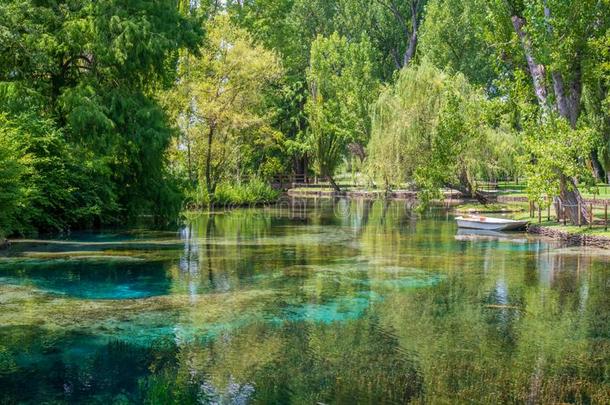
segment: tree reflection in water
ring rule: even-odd
[[[433,212],[421,217],[400,203],[330,201],[290,205],[285,209],[257,209],[201,215],[177,234],[150,234],[98,243],[78,241],[67,245],[17,245],[0,264],[0,388],[5,402],[234,403],[314,403],[535,402],[610,403],[610,321],[610,254],[564,247],[534,237],[456,239],[452,216]],[[40,256],[51,247],[54,255]]]

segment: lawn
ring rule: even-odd
[[[513,197],[526,196],[526,189],[527,185],[526,182],[514,183],[516,182],[497,182],[499,195]],[[589,199],[610,199],[610,184],[599,183],[596,189],[591,190],[581,189],[582,197]]]

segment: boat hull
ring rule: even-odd
[[[524,229],[529,221],[494,222],[487,222],[474,220],[464,219],[457,219],[457,224],[459,228],[472,229],[486,230],[493,231],[502,231],[517,230]]]

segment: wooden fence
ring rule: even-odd
[[[545,204],[545,207],[530,201],[529,206],[529,214],[530,218],[537,219],[541,224],[544,216],[547,222],[555,222],[565,225],[569,224],[580,227],[585,225],[591,228],[595,226],[603,226],[605,230],[608,230],[608,207],[610,204],[609,200],[602,200],[595,202],[589,200],[581,204],[575,205],[565,205],[560,202],[549,204]],[[567,214],[567,208],[574,208],[575,206],[578,210],[578,218],[574,224]],[[582,218],[583,212],[583,208],[585,208],[586,214],[586,218]]]

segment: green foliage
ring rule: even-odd
[[[347,151],[347,145],[351,143],[363,145],[368,142],[371,127],[369,109],[376,96],[379,85],[374,75],[373,52],[371,45],[364,37],[358,43],[349,43],[346,38],[334,33],[328,38],[318,37],[312,46],[310,68],[308,72],[308,81],[311,94],[305,107],[309,119],[310,129],[308,141],[317,166],[317,172],[323,176],[332,176],[338,164],[340,164]]]
[[[223,183],[219,184],[215,193],[213,203],[223,206],[240,205],[247,205],[259,203],[265,203],[274,201],[279,197],[279,192],[275,190],[267,183],[259,179],[252,179],[245,183]]]
[[[272,128],[270,113],[265,110],[263,91],[268,86],[272,86],[281,78],[282,70],[275,53],[255,44],[248,32],[235,26],[226,16],[220,15],[209,21],[206,26],[208,37],[195,54],[185,55],[179,66],[179,84],[171,94],[170,108],[174,111],[183,136],[174,146],[173,155],[187,155],[180,160],[187,161],[187,175],[205,186],[208,195],[213,196],[219,183],[245,174],[272,175],[281,168],[276,156],[283,146],[283,135]]]
[[[96,159],[92,153],[75,145],[69,145],[66,141],[63,133],[55,128],[55,123],[51,120],[38,118],[32,114],[24,114],[11,120],[3,119],[2,124],[7,143],[17,145],[16,153],[24,166],[24,172],[20,178],[21,196],[20,210],[18,211],[19,227],[11,229],[23,231],[32,228],[47,231],[58,231],[80,226],[87,227],[104,222],[112,222],[118,214],[115,191],[112,187],[111,174],[103,159]]]
[[[148,214],[165,223],[187,201],[213,201],[217,186],[250,176],[266,180],[291,170],[301,173],[313,170],[324,177],[351,170],[353,175],[365,165],[372,179],[387,187],[411,183],[419,187],[425,200],[437,195],[441,186],[454,184],[476,192],[475,177],[514,176],[522,169],[538,178],[535,193],[554,190],[556,171],[586,179],[580,168],[598,162],[610,173],[609,54],[610,3],[603,1],[406,0],[231,0],[224,2],[86,0],[77,2],[7,1],[0,4],[0,113],[5,124],[2,158],[5,163],[3,198],[5,232],[28,229],[60,230],[114,223]],[[556,143],[587,133],[570,147],[586,149],[556,152],[579,160],[569,163],[559,158],[553,171],[544,166],[556,158],[542,146],[552,135],[534,139],[534,133],[550,133],[548,117],[557,113],[570,121],[575,135],[559,129]],[[544,102],[536,95],[528,59],[541,67]],[[513,18],[524,21],[522,33],[516,31]],[[407,63],[412,71],[396,71]],[[561,104],[562,86],[568,103]]]
[[[559,194],[562,178],[578,179],[586,185],[595,185],[594,179],[589,168],[586,164],[589,153],[596,141],[596,133],[587,128],[573,130],[567,121],[561,118],[554,117],[546,122],[526,128],[524,139],[524,146],[527,154],[522,156],[520,160],[528,180],[527,187],[528,197],[542,206],[548,203],[548,198]]]
[[[15,138],[6,125],[6,119],[0,115],[0,239],[3,239],[6,235],[19,228],[19,223],[17,215],[25,197],[25,191],[22,185],[21,180],[26,170],[26,163],[23,158],[19,157],[24,155],[20,150]]]
[[[351,41],[358,41],[363,35],[368,38],[377,55],[375,61],[379,76],[383,81],[391,81],[397,69],[404,67],[404,57],[409,45],[410,38],[414,22],[419,26],[423,25],[425,11],[429,6],[429,2],[425,0],[342,0],[337,2],[337,11],[333,21],[336,30]]]
[[[585,122],[601,134],[596,150],[598,156],[601,164],[606,172],[607,180],[610,181],[610,21],[607,17],[605,35],[601,35],[595,38],[590,39],[588,45],[590,46],[593,59],[587,66],[587,76],[590,82],[585,86],[583,97],[584,98]],[[610,9],[610,1],[605,1],[606,7]]]
[[[476,185],[474,181],[477,176],[486,175],[499,168],[501,156],[508,152],[494,145],[510,136],[503,133],[500,126],[495,128],[490,125],[486,113],[488,102],[480,91],[469,84],[462,74],[452,75],[442,72],[426,60],[420,65],[403,69],[395,85],[384,90],[375,107],[373,121],[373,133],[369,147],[367,170],[370,176],[387,188],[411,181],[418,187],[423,203],[439,196],[440,187],[455,186],[474,193]]]
[[[419,42],[420,55],[438,67],[450,72],[459,72],[465,75],[471,83],[484,86],[490,88],[495,77],[493,49],[488,47],[485,41],[485,32],[486,6],[484,1],[476,0],[465,1],[459,0],[432,0],[427,4]]]
[[[19,221],[42,230],[62,230],[74,227],[85,227],[134,218],[141,214],[151,214],[160,219],[175,215],[180,205],[180,197],[166,169],[165,152],[173,134],[166,115],[155,98],[159,90],[173,84],[177,50],[194,44],[202,33],[191,17],[181,15],[174,0],[151,2],[140,0],[126,2],[114,0],[71,2],[10,1],[0,5],[0,101],[0,113],[5,114],[6,123],[20,149],[30,159],[28,174],[21,179],[28,194]]]

